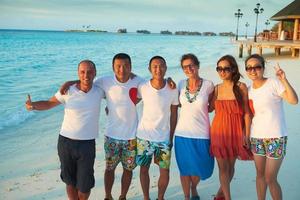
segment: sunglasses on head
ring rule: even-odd
[[[216,66],[216,71],[220,73],[221,72],[223,72],[228,73],[232,71],[232,68],[230,67],[222,67],[218,66],[217,68]]]
[[[263,67],[259,65],[257,66],[252,66],[254,67],[250,66],[246,66],[245,69],[247,72],[256,71],[260,71]]]

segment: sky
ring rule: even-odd
[[[254,31],[256,15],[253,10],[256,6],[256,3],[260,3],[264,11],[258,18],[258,30],[260,31],[266,28],[265,21],[294,0],[262,0],[258,1],[244,0],[0,0],[0,29],[18,29],[41,30],[56,30],[83,29],[83,26],[90,25],[90,29],[104,30],[114,32],[121,28],[126,28],[128,32],[144,29],[154,32],[160,32],[161,30],[180,31],[180,30],[201,32],[210,31],[218,33],[223,32],[236,31],[237,23],[237,18],[233,15],[240,8],[243,16],[240,20],[239,26],[240,32],[244,32],[246,21],[250,24],[248,31]],[[268,26],[269,29],[275,22],[271,20],[271,25]]]

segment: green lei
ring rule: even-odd
[[[189,85],[188,78],[186,81],[186,86],[185,95],[189,103],[191,103],[195,101],[198,95],[202,85],[203,81],[202,77],[201,79],[200,77],[200,83],[197,89],[197,90],[192,98],[191,98],[190,94]]]

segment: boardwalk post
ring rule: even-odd
[[[278,56],[281,54],[281,48],[279,47],[275,47],[275,55]]]
[[[243,56],[243,44],[241,43],[239,47],[239,58],[242,58]]]
[[[249,57],[252,53],[252,45],[248,45],[247,49],[248,55]]]
[[[296,49],[295,48],[291,48],[292,53],[292,57],[295,57],[296,55]]]
[[[276,39],[280,40],[280,37],[283,25],[283,21],[280,21],[278,24],[278,30],[277,35],[278,33],[278,38]]]
[[[262,45],[258,46],[258,53],[261,57],[262,55],[262,46],[260,46]]]
[[[293,40],[294,41],[298,40],[298,36],[299,24],[299,19],[295,19],[294,25],[294,29]]]

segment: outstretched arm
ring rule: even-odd
[[[285,88],[285,92],[281,95],[284,100],[285,100],[289,103],[294,105],[298,103],[298,97],[294,89],[289,82],[286,77],[285,72],[281,69],[279,65],[277,63],[277,66],[275,68],[277,78],[278,78]]]
[[[63,84],[60,89],[60,93],[63,95],[65,95],[69,89],[70,87],[71,86],[77,83],[79,83],[79,80],[75,80],[73,81],[68,81]]]
[[[27,101],[25,102],[25,106],[28,111],[37,110],[47,110],[52,108],[60,104],[62,103],[60,102],[59,102],[55,96],[51,97],[49,100],[45,101],[40,101],[32,102],[31,99],[30,95],[28,93]]]
[[[176,105],[171,105],[171,106],[170,110],[171,108],[170,123],[170,146],[172,149],[173,143],[173,139],[175,130],[177,123],[177,119],[178,113],[177,115],[178,106]]]

